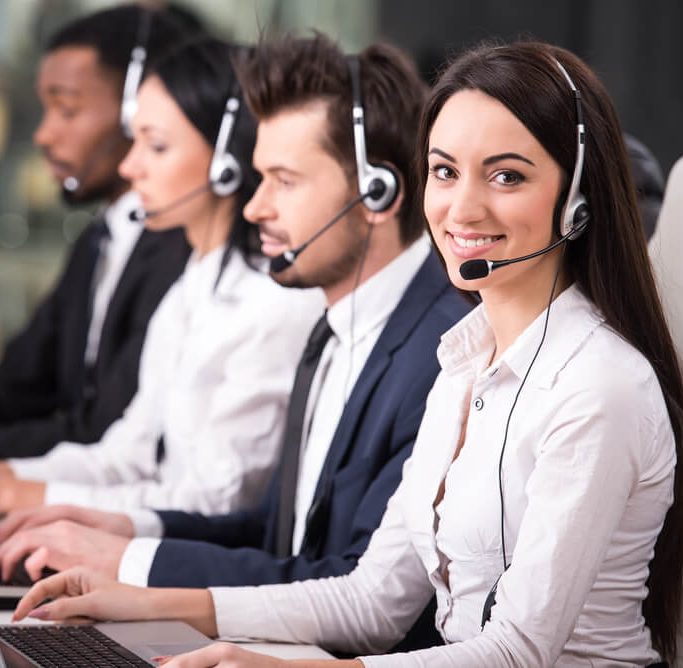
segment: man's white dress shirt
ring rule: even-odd
[[[406,289],[430,253],[430,241],[424,237],[413,244],[394,260],[356,289],[355,294],[347,295],[328,309],[327,316],[333,335],[325,346],[313,379],[307,403],[295,504],[295,522],[293,532],[293,554],[299,554],[305,532],[305,521],[335,432],[348,398],[377,340]],[[135,525],[137,538],[129,544],[120,563],[118,576],[120,581],[131,584],[146,585],[153,560],[160,541],[150,536],[161,536],[163,529],[157,515],[148,511],[128,513]]]
[[[43,457],[10,460],[11,467],[19,478],[47,481],[46,504],[70,503],[109,510],[149,507],[218,513],[253,504],[259,499],[278,459],[285,413],[296,364],[308,332],[324,307],[320,291],[284,289],[264,274],[248,267],[240,252],[233,252],[214,290],[223,251],[222,247],[199,259],[193,254],[181,278],[172,286],[151,319],[142,352],[139,389],[121,419],[112,424],[97,444],[61,443]],[[165,457],[157,462],[158,438],[164,438]]]
[[[279,641],[321,644],[327,648],[374,653],[384,651],[403,635],[435,591],[437,599],[436,625],[449,645],[409,654],[362,658],[366,667],[396,667],[619,666],[647,665],[658,660],[642,615],[641,605],[655,541],[672,500],[675,459],[674,438],[662,393],[653,370],[644,357],[605,324],[601,315],[576,287],[569,287],[552,304],[546,340],[526,382],[513,415],[503,463],[506,544],[511,565],[500,580],[490,622],[480,631],[483,602],[502,569],[498,465],[507,415],[541,338],[545,314],[540,316],[490,368],[495,342],[482,305],[443,336],[438,354],[442,370],[431,393],[412,456],[405,464],[403,479],[357,568],[347,577],[261,587],[211,588],[219,633],[222,637],[266,637]],[[434,505],[443,480],[446,492],[436,512]],[[466,428],[462,450],[454,457],[464,424]]]
[[[143,229],[143,224],[130,221],[129,213],[140,206],[139,195],[133,191],[129,191],[120,197],[105,210],[104,217],[109,233],[108,238],[100,240],[101,248],[95,270],[92,309],[85,352],[86,365],[92,366],[96,363],[102,329],[109,305],[126,265]]]

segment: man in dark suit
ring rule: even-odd
[[[358,56],[368,152],[352,139],[351,84],[347,59],[325,37],[287,41],[261,46],[243,74],[244,95],[260,122],[253,164],[264,178],[244,214],[259,227],[264,253],[273,258],[272,276],[286,286],[321,286],[328,301],[326,316],[315,329],[298,370],[290,404],[281,466],[259,507],[218,517],[163,511],[114,515],[58,506],[11,516],[0,528],[0,541],[19,528],[0,548],[4,575],[8,575],[19,558],[32,552],[26,568],[36,576],[45,565],[59,570],[80,562],[134,584],[191,587],[277,583],[349,573],[363,553],[401,476],[402,465],[412,450],[429,390],[439,370],[435,352],[441,334],[468,311],[468,305],[450,284],[424,233],[418,196],[410,184],[416,129],[424,89],[410,62],[400,52],[383,46],[370,47]],[[366,160],[393,168],[398,187],[397,197],[371,209],[359,202],[368,187],[358,181],[356,165],[364,169]],[[353,201],[357,204],[318,237],[325,223]],[[282,261],[282,254],[310,242],[291,265]],[[418,644],[436,641],[433,634],[419,637]],[[143,538],[144,532],[164,538]]]
[[[72,203],[104,202],[101,210],[76,241],[56,286],[38,307],[27,327],[8,343],[0,367],[0,458],[42,455],[60,441],[94,442],[122,413],[137,389],[138,364],[147,324],[160,299],[182,271],[190,250],[180,231],[157,233],[143,231],[127,217],[136,205],[128,184],[117,173],[118,164],[130,147],[120,123],[123,84],[132,49],[142,39],[151,58],[193,26],[167,14],[153,13],[131,4],[89,15],[65,26],[50,39],[39,69],[37,87],[44,114],[34,137],[56,179],[62,184],[65,201]]]

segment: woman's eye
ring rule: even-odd
[[[444,165],[437,165],[429,168],[429,173],[434,176],[437,180],[444,181],[451,179],[455,176],[455,171],[451,167]]]
[[[516,185],[524,181],[524,177],[517,172],[513,171],[501,171],[494,176],[494,180],[499,184],[507,186]]]
[[[150,149],[154,152],[159,154],[165,152],[167,148],[168,147],[164,144],[151,144]]]

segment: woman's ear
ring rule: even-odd
[[[375,212],[363,207],[365,218],[368,224],[377,225],[396,218],[402,205],[404,197],[405,185],[404,179],[397,169],[393,165],[388,164],[398,180],[398,194],[389,208],[380,212]]]

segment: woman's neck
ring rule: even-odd
[[[185,233],[188,242],[199,258],[203,257],[220,246],[224,245],[231,234],[235,215],[235,204],[234,197],[213,200],[196,215],[193,220],[185,224]]]
[[[547,308],[551,298],[550,294],[555,278],[554,273],[548,280],[548,275],[544,272],[539,272],[532,285],[527,281],[524,289],[520,289],[518,285],[514,284],[500,286],[481,292],[482,300],[486,309],[487,317],[494,334],[496,347],[491,363],[500,358],[503,354],[535,319]],[[552,298],[554,299],[570,284],[566,276],[563,272],[558,278]]]

